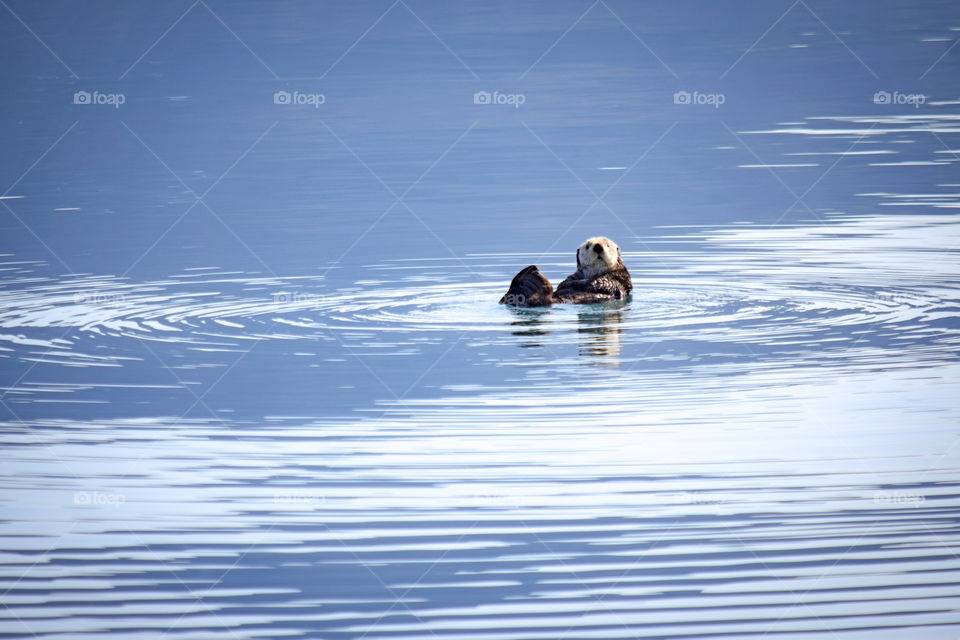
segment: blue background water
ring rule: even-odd
[[[949,2],[794,2],[314,3],[310,2],[32,3],[7,0],[0,9],[0,139],[0,414],[4,447],[0,568],[0,635],[15,637],[314,637],[562,638],[719,636],[954,637],[959,625],[957,388],[960,113],[960,6]],[[555,282],[572,272],[574,248],[592,234],[619,242],[636,289],[628,303],[516,312],[495,304],[517,269],[534,262]],[[123,105],[75,104],[75,92],[122,95]],[[474,103],[481,91],[522,96],[522,105]],[[282,93],[324,96],[322,105],[274,103]],[[676,92],[723,104],[682,104]]]

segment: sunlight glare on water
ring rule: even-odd
[[[543,639],[574,638],[951,638],[960,633],[960,406],[956,401],[960,367],[960,198],[956,34],[960,19],[951,3],[754,6],[696,2],[694,7],[606,2],[497,7],[408,1],[396,3],[134,5],[110,8],[10,1],[0,19],[5,97],[0,215],[0,476],[0,637],[52,640],[107,638]],[[616,239],[635,286],[628,300],[521,310],[497,304],[517,270],[535,263],[555,286],[574,270],[576,245],[595,234]]]

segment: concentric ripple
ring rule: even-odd
[[[211,349],[236,349],[251,341],[335,341],[354,346],[373,345],[387,334],[391,343],[415,350],[423,340],[439,340],[444,334],[469,335],[477,348],[548,334],[550,347],[577,344],[593,336],[626,357],[655,343],[672,343],[682,358],[683,343],[729,345],[794,354],[828,345],[833,349],[874,346],[893,340],[898,344],[953,345],[956,287],[944,285],[944,276],[959,271],[951,249],[960,239],[957,224],[946,218],[903,216],[788,229],[734,228],[700,230],[696,250],[625,252],[625,259],[634,274],[635,291],[629,302],[583,306],[561,305],[541,310],[517,310],[496,304],[514,270],[530,259],[522,256],[474,256],[466,269],[455,260],[444,264],[409,262],[368,266],[369,277],[347,288],[331,289],[321,276],[280,278],[205,269],[149,283],[99,275],[47,280],[29,272],[5,279],[0,295],[0,355],[32,359],[39,353],[81,366],[123,364],[114,350],[130,339],[176,343]],[[540,267],[557,281],[570,269],[558,256],[547,256]],[[501,276],[474,276],[476,270]]]
[[[496,304],[511,276],[530,256],[497,255],[370,265],[350,287],[333,288],[320,276],[277,278],[205,268],[149,283],[110,277],[42,278],[40,265],[10,265],[0,293],[0,356],[45,365],[48,376],[7,390],[6,404],[19,412],[41,407],[41,419],[0,424],[7,457],[0,565],[0,633],[56,640],[110,636],[237,637],[512,639],[757,637],[937,638],[957,625],[960,529],[957,525],[956,355],[960,337],[960,225],[945,217],[898,216],[790,228],[736,227],[683,230],[624,253],[637,288],[628,302],[518,310]],[[244,413],[242,394],[205,396],[257,344],[265,373],[236,386],[253,395],[278,378],[253,408],[277,407],[270,415]],[[570,270],[559,254],[539,263],[553,280]],[[169,406],[196,408],[213,419],[163,414]],[[350,398],[352,381],[377,384]],[[74,419],[72,403],[87,403],[83,420]]]

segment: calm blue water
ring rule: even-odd
[[[0,4],[0,435],[0,636],[14,638],[423,638],[476,640],[586,638],[954,638],[960,635],[960,259],[960,5],[950,2],[731,2],[331,3],[238,1],[77,3],[6,0]],[[625,303],[517,311],[496,305],[515,271],[534,262],[556,283],[574,269],[574,248],[593,234],[616,239],[634,278],[634,295]]]

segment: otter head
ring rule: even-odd
[[[585,278],[593,278],[623,266],[620,256],[620,249],[614,242],[605,237],[592,237],[585,241],[578,249],[576,254],[578,270],[582,272]]]

